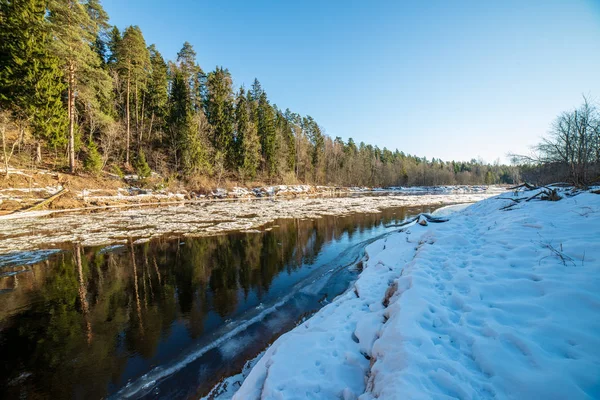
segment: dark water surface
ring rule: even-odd
[[[34,265],[0,267],[0,398],[94,399],[107,397],[156,398],[194,398],[206,394],[222,377],[237,374],[247,359],[252,358],[280,335],[345,291],[357,274],[356,264],[363,257],[365,245],[395,229],[386,225],[397,223],[420,212],[431,212],[431,207],[418,208],[390,208],[379,214],[359,214],[343,217],[327,217],[311,220],[280,219],[260,233],[231,233],[212,237],[159,239],[144,244],[105,248],[81,248],[75,244],[66,244],[64,251]]]

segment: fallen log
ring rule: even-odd
[[[58,198],[65,194],[69,191],[68,188],[63,188],[62,190],[46,199],[24,210],[23,210],[19,212],[27,212],[35,210],[40,208],[51,203]]]

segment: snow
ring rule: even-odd
[[[600,398],[600,203],[600,195],[585,192],[569,198],[565,189],[560,189],[561,200],[555,202],[538,200],[516,202],[509,199],[525,199],[536,193],[518,191],[484,200],[460,211],[442,210],[450,218],[449,222],[406,227],[368,246],[364,269],[352,288],[272,344],[255,364],[233,399],[400,399],[463,398],[467,399],[552,398],[584,399]]]

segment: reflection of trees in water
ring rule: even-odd
[[[106,395],[109,384],[117,386],[124,384],[122,374],[130,354],[139,354],[146,359],[154,358],[161,338],[168,338],[175,321],[183,321],[191,338],[198,338],[222,319],[242,310],[251,293],[260,302],[279,273],[292,273],[303,265],[314,263],[326,243],[348,237],[382,223],[386,224],[405,217],[404,209],[374,214],[360,214],[342,218],[326,217],[313,220],[280,220],[271,231],[262,233],[238,233],[202,238],[162,239],[139,245],[131,244],[115,252],[104,253],[97,249],[82,249],[75,244],[73,254],[63,253],[30,268],[37,273],[21,274],[19,286],[12,291],[1,295],[0,316],[13,315],[4,319],[0,352],[4,358],[0,371],[0,397],[74,397],[96,398]],[[17,379],[22,370],[32,374],[28,378]],[[11,310],[22,309],[17,315]]]

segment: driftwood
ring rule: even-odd
[[[419,220],[434,223],[442,223],[450,220],[447,218],[439,217],[435,217],[429,214],[425,213],[421,213],[413,218],[400,224],[386,225],[386,228],[404,227],[411,224],[415,222],[420,223]],[[426,224],[420,224],[425,226]]]
[[[514,203],[503,207],[499,210],[511,210],[513,206],[522,202],[523,201],[528,202],[537,198],[541,200],[550,201],[558,201],[562,199],[558,192],[556,188],[565,187],[565,183],[561,182],[560,183],[556,183],[545,186],[535,187],[527,183],[522,184],[513,188],[514,189],[522,187],[526,187],[530,191],[535,189],[540,191],[529,197],[516,198],[498,197],[495,199],[502,200],[509,200]],[[571,193],[565,192],[564,194],[571,197],[576,195],[580,193]]]
[[[529,190],[534,190],[539,188],[526,182],[522,183],[522,184],[509,188],[509,190],[515,190],[524,187],[528,189]]]
[[[23,212],[34,211],[32,210],[38,209],[44,206],[49,204],[55,200],[68,192],[68,188],[63,188],[62,190],[48,198],[34,205],[27,209],[22,211]]]

